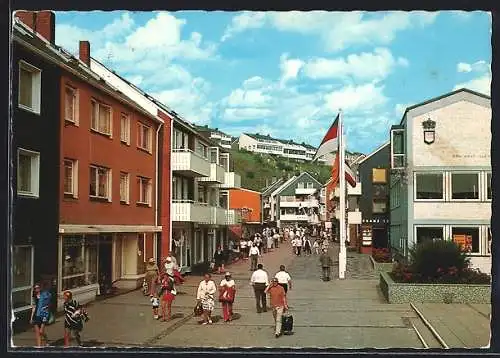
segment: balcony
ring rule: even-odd
[[[309,221],[309,216],[307,215],[286,214],[281,214],[279,219],[281,220],[279,221]]]
[[[212,207],[214,206],[210,207],[211,215],[211,219],[210,223],[213,225],[227,225],[227,209],[218,207]]]
[[[241,188],[241,176],[237,174],[234,172],[225,172],[224,177],[224,182],[220,187],[224,189],[235,188]]]
[[[230,209],[228,211],[227,209],[226,221],[226,225],[239,225],[241,222],[241,215],[239,211],[238,210]]]
[[[211,208],[207,204],[201,203],[196,203],[191,200],[173,200],[172,207],[172,221],[183,222],[193,222],[203,224],[211,224]]]
[[[211,173],[210,163],[207,159],[192,151],[188,149],[174,149],[172,153],[172,170],[177,172],[185,176],[192,177],[209,177]]]
[[[215,163],[210,163],[209,166],[210,166],[209,175],[205,177],[200,178],[199,181],[202,182],[214,183],[223,184],[225,179],[225,173],[226,173],[225,169],[221,166]]]
[[[314,188],[296,188],[295,190],[295,194],[298,195],[309,195],[313,194],[318,190]]]
[[[316,207],[320,206],[318,200],[314,199],[302,201],[301,200],[289,199],[285,197],[280,197],[280,207],[283,208],[292,207],[296,208],[301,207],[307,208]]]

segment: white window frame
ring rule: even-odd
[[[446,232],[445,225],[435,224],[416,224],[418,225],[414,225],[413,235],[413,244],[416,245],[417,245],[417,229],[420,228],[440,228],[442,229],[442,233],[443,241],[447,241],[448,239],[446,236]]]
[[[390,144],[391,158],[391,169],[404,169],[405,167],[406,158],[405,147],[405,130],[403,129],[393,129],[390,134],[390,138],[391,140]],[[402,133],[403,139],[403,154],[394,154],[393,146],[394,140],[394,135],[397,131],[397,133]],[[397,157],[403,157],[403,165],[401,166],[395,166],[395,158]]]
[[[126,172],[120,172],[120,202],[124,204],[129,204],[130,202],[130,174]],[[122,198],[122,179],[125,178],[126,190],[126,199]]]
[[[41,111],[41,78],[42,70],[20,59],[18,70],[18,107],[24,110],[40,115]],[[30,72],[32,75],[32,86],[31,90],[32,94],[32,107],[21,104],[21,69]]]
[[[481,192],[481,176],[479,172],[473,171],[452,171],[454,172],[449,172],[448,181],[449,179],[449,186],[448,184],[449,191],[449,195],[448,197],[449,201],[454,202],[476,202],[481,201],[482,197]],[[476,199],[453,199],[453,195],[452,178],[454,174],[476,174],[477,178],[477,184],[478,198]]]
[[[414,197],[414,201],[417,202],[442,202],[446,201],[446,175],[444,172],[438,171],[434,172],[430,171],[425,171],[427,172],[414,172],[413,184]],[[435,175],[437,174],[441,174],[443,183],[442,184],[443,193],[441,199],[418,199],[417,196],[417,175]]]
[[[372,199],[372,213],[375,214],[388,214],[390,210],[388,205],[387,204],[387,200],[379,199]],[[381,212],[376,212],[374,209],[374,204],[378,202],[382,203],[385,203],[385,211]]]
[[[131,124],[130,115],[126,113],[122,112],[121,111],[120,120],[120,141],[125,144],[130,145],[131,129]],[[124,121],[125,123],[125,130],[124,127]]]
[[[488,198],[488,174],[490,177],[490,186],[493,192],[493,188],[491,186],[491,178],[492,172],[488,171],[483,173],[484,180],[483,189],[484,196],[483,197],[483,201],[490,202],[492,201],[492,197]]]
[[[113,110],[112,106],[106,104],[92,97],[91,102],[91,108],[90,106],[91,111],[90,126],[92,131],[102,134],[111,138],[112,138],[113,128]],[[99,115],[101,106],[102,107],[110,108],[109,109],[109,133],[104,132],[100,131],[99,127],[100,115]],[[96,122],[97,126],[93,128],[92,118],[93,116],[97,116],[96,118]],[[92,104],[96,104],[96,113],[91,109],[93,109]]]
[[[138,121],[137,124],[138,133],[137,134],[137,147],[149,153],[152,153],[153,144],[152,143],[152,131],[153,133],[152,127],[142,122]],[[148,136],[147,140],[148,142],[148,146],[143,146],[143,128],[147,128],[148,130]]]
[[[138,176],[139,186],[139,190],[137,202],[139,204],[151,206],[152,204],[152,179],[146,177]],[[141,198],[143,190],[144,181],[147,181],[147,197],[145,201],[144,202],[144,198]]]
[[[77,126],[79,125],[79,93],[78,89],[73,86],[69,84],[65,84],[64,103],[64,108],[65,106],[64,117],[66,122],[69,122]],[[73,118],[67,118],[66,113],[66,107],[67,103],[66,101],[67,95],[67,91],[68,89],[73,92]]]
[[[63,187],[64,195],[69,195],[73,197],[74,198],[78,198],[78,160],[73,159],[69,158],[64,158],[64,169],[65,171],[66,166],[66,162],[71,162],[72,166],[72,192],[66,192],[66,184],[65,186],[66,175],[64,171]]]
[[[94,165],[90,165],[90,169],[96,169],[96,195],[94,195],[90,194],[90,187],[89,190],[89,195],[91,198],[100,199],[107,199],[110,203],[112,200],[112,172],[110,168],[107,168],[102,166]],[[98,182],[99,177],[98,172],[99,169],[103,169],[106,170],[107,174],[107,196],[99,196],[98,194],[99,180]],[[89,185],[91,184],[91,180],[90,180],[89,181]],[[89,179],[90,179],[90,173],[89,174]]]
[[[12,293],[21,291],[25,291],[31,288],[31,292],[30,297],[34,296],[33,295],[34,277],[34,246],[32,245],[14,245],[14,247],[29,247],[31,250],[31,273],[30,286],[15,287],[11,287]],[[13,309],[13,313],[21,312],[24,311],[28,310],[32,308],[31,304],[27,306],[20,307]]]
[[[20,154],[31,157],[31,191],[28,192],[19,190],[19,181],[17,184],[17,195],[25,197],[38,198],[39,196],[40,174],[40,153],[35,151],[29,150],[22,148],[18,148],[17,157],[17,175],[19,172],[19,158]]]
[[[310,182],[307,182],[306,184],[306,188],[309,189],[313,189],[314,187],[314,183]]]
[[[487,243],[487,235],[485,238],[482,233],[482,229],[480,224],[452,224],[454,225],[449,225],[449,236],[451,241],[453,241],[453,228],[477,228],[478,230],[478,237],[479,241],[478,245],[479,249],[479,252],[472,252],[466,254],[469,256],[482,256],[487,255],[484,253],[485,245],[485,240]]]

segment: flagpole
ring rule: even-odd
[[[345,279],[346,263],[346,249],[345,245],[346,237],[346,191],[345,168],[345,149],[344,144],[343,121],[343,114],[341,108],[339,111],[339,154],[339,166],[340,196],[339,200],[340,204],[340,210],[339,225],[340,232],[339,269],[339,279]]]

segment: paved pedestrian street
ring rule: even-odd
[[[198,318],[193,317],[196,288],[201,277],[189,277],[185,284],[181,286],[173,307],[174,319],[169,322],[161,322],[153,319],[148,297],[144,297],[140,290],[93,303],[87,308],[91,317],[82,334],[85,346],[194,347],[284,347],[359,348],[443,348],[409,304],[387,304],[380,293],[376,276],[366,264],[367,256],[349,252],[349,271],[345,280],[337,280],[337,265],[333,271],[335,278],[328,282],[321,281],[318,255],[294,257],[289,246],[286,242],[279,249],[264,255],[261,261],[270,274],[275,274],[280,264],[286,264],[293,281],[293,287],[288,296],[290,311],[294,317],[294,335],[275,337],[271,310],[260,314],[256,313],[253,291],[249,283],[250,273],[248,260],[231,265],[228,269],[233,275],[238,289],[234,306],[235,318],[231,323],[223,323],[221,319],[222,313],[217,302],[213,325],[201,325]],[[450,347],[480,347],[486,345],[489,339],[488,305],[420,305],[419,310],[431,318]],[[59,318],[57,323],[48,327],[48,337],[52,345],[62,345],[63,329],[63,319]],[[31,330],[12,337],[15,346],[31,346],[35,336]],[[215,274],[214,279],[218,285],[222,277]],[[333,256],[338,248],[334,247],[329,251]],[[463,328],[464,319],[468,322],[467,329]],[[458,329],[453,325],[461,325]]]

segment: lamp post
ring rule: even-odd
[[[436,122],[429,117],[427,120],[422,123],[423,130],[424,142],[429,145],[435,142],[435,132]]]

